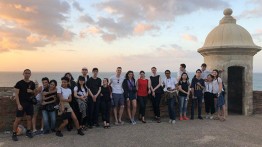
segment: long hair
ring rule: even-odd
[[[125,76],[125,80],[126,78],[128,81],[129,78],[128,76],[131,72],[133,75],[132,80],[136,80],[134,78],[134,72],[132,71],[128,71]]]
[[[216,69],[212,70],[214,71],[218,74],[217,75],[216,77],[213,78],[218,79],[219,75],[219,71]]]
[[[70,75],[71,76],[71,80],[68,82],[74,81],[74,79],[71,73],[70,72],[66,72],[68,73],[65,73],[64,77],[67,77],[65,76]]]
[[[78,77],[77,86],[78,89],[77,92],[81,91],[79,92],[83,92],[81,88],[80,81],[84,81],[84,85],[83,86],[86,93],[87,91],[87,87],[85,85],[85,78],[82,76],[80,76]]]
[[[184,71],[181,75],[179,82],[181,82],[182,84],[183,78],[182,79],[183,75],[186,75],[187,76],[186,81],[189,82],[189,78],[187,73],[185,72]]]

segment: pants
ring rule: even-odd
[[[204,94],[205,106],[205,110],[208,115],[209,113],[214,114],[215,113],[214,98],[214,94],[213,93],[205,92]]]
[[[194,117],[194,110],[195,104],[197,101],[198,107],[198,117],[202,116],[201,115],[202,105],[202,96],[197,97],[196,99],[192,99],[191,112],[191,117]]]
[[[169,116],[171,120],[175,120],[176,119],[175,106],[175,99],[174,98],[170,98],[166,101],[168,101],[168,110]]]
[[[56,111],[48,112],[50,111],[42,110],[42,115],[44,123],[44,131],[49,131],[50,129],[49,122],[49,118],[50,116],[51,128],[51,129],[55,129],[56,119]]]
[[[100,107],[100,97],[98,96],[95,103],[92,98],[93,97],[88,97],[88,124],[89,126],[93,126],[94,124],[98,124],[98,119]]]
[[[163,94],[159,93],[155,93],[155,97],[151,95],[151,97],[153,108],[154,113],[156,117],[160,117],[160,105],[161,95]]]
[[[101,104],[102,114],[102,120],[105,121],[107,122],[105,123],[110,123],[110,115],[111,105],[111,101],[109,100],[110,101],[105,100],[101,100]]]
[[[187,98],[186,96],[179,96],[179,104],[180,108],[179,106],[180,110],[180,114],[188,112],[187,111],[187,101],[188,103]]]
[[[139,106],[139,113],[143,118],[145,115],[146,106],[147,100],[147,96],[138,96]]]
[[[79,108],[78,103],[75,98],[72,98],[72,101],[69,103],[75,114],[79,122],[80,122],[82,118],[81,115]],[[73,125],[73,121],[71,117],[68,121],[69,121],[68,126],[69,127],[71,127],[72,129]]]

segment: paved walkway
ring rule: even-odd
[[[188,146],[192,147],[203,146],[208,147],[206,146],[237,147],[241,146],[254,147],[261,147],[262,143],[262,115],[258,115],[254,116],[230,116],[226,122],[221,122],[213,120],[209,120],[179,121],[174,125],[167,123],[168,120],[164,120],[160,124],[150,121],[146,124],[139,123],[135,126],[126,123],[122,126],[114,126],[110,129],[96,128],[87,131],[85,136],[76,135],[76,131],[68,132],[64,130],[64,137],[62,138],[57,137],[53,134],[37,136],[32,139],[27,138],[24,136],[19,136],[19,141],[14,143],[11,139],[10,134],[5,134],[1,133],[0,138],[0,146],[6,147],[10,146],[17,147],[21,146],[48,147],[58,146],[73,147],[89,146],[94,147],[98,146],[105,147],[147,147],[151,147],[158,146],[156,147],[180,146],[184,147]]]

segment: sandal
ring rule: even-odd
[[[221,118],[220,121],[223,122],[227,120],[225,118]]]

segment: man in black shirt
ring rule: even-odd
[[[100,95],[102,82],[100,78],[97,77],[98,73],[98,68],[93,68],[92,72],[93,74],[93,76],[92,77],[88,79],[87,84],[88,90],[89,88],[88,105],[88,122],[89,128],[92,128],[93,125],[97,125],[95,126],[99,127],[98,119],[100,106]]]
[[[17,135],[16,131],[18,126],[21,121],[21,120],[24,115],[24,112],[26,115],[27,123],[27,127],[26,136],[30,138],[34,137],[33,136],[31,130],[32,122],[32,118],[34,111],[33,106],[32,99],[34,96],[36,91],[35,90],[35,83],[31,81],[30,80],[31,72],[29,69],[25,69],[23,73],[24,79],[17,82],[14,88],[15,88],[15,98],[17,106],[16,118],[13,125],[13,133],[12,138],[14,141],[18,141]]]

